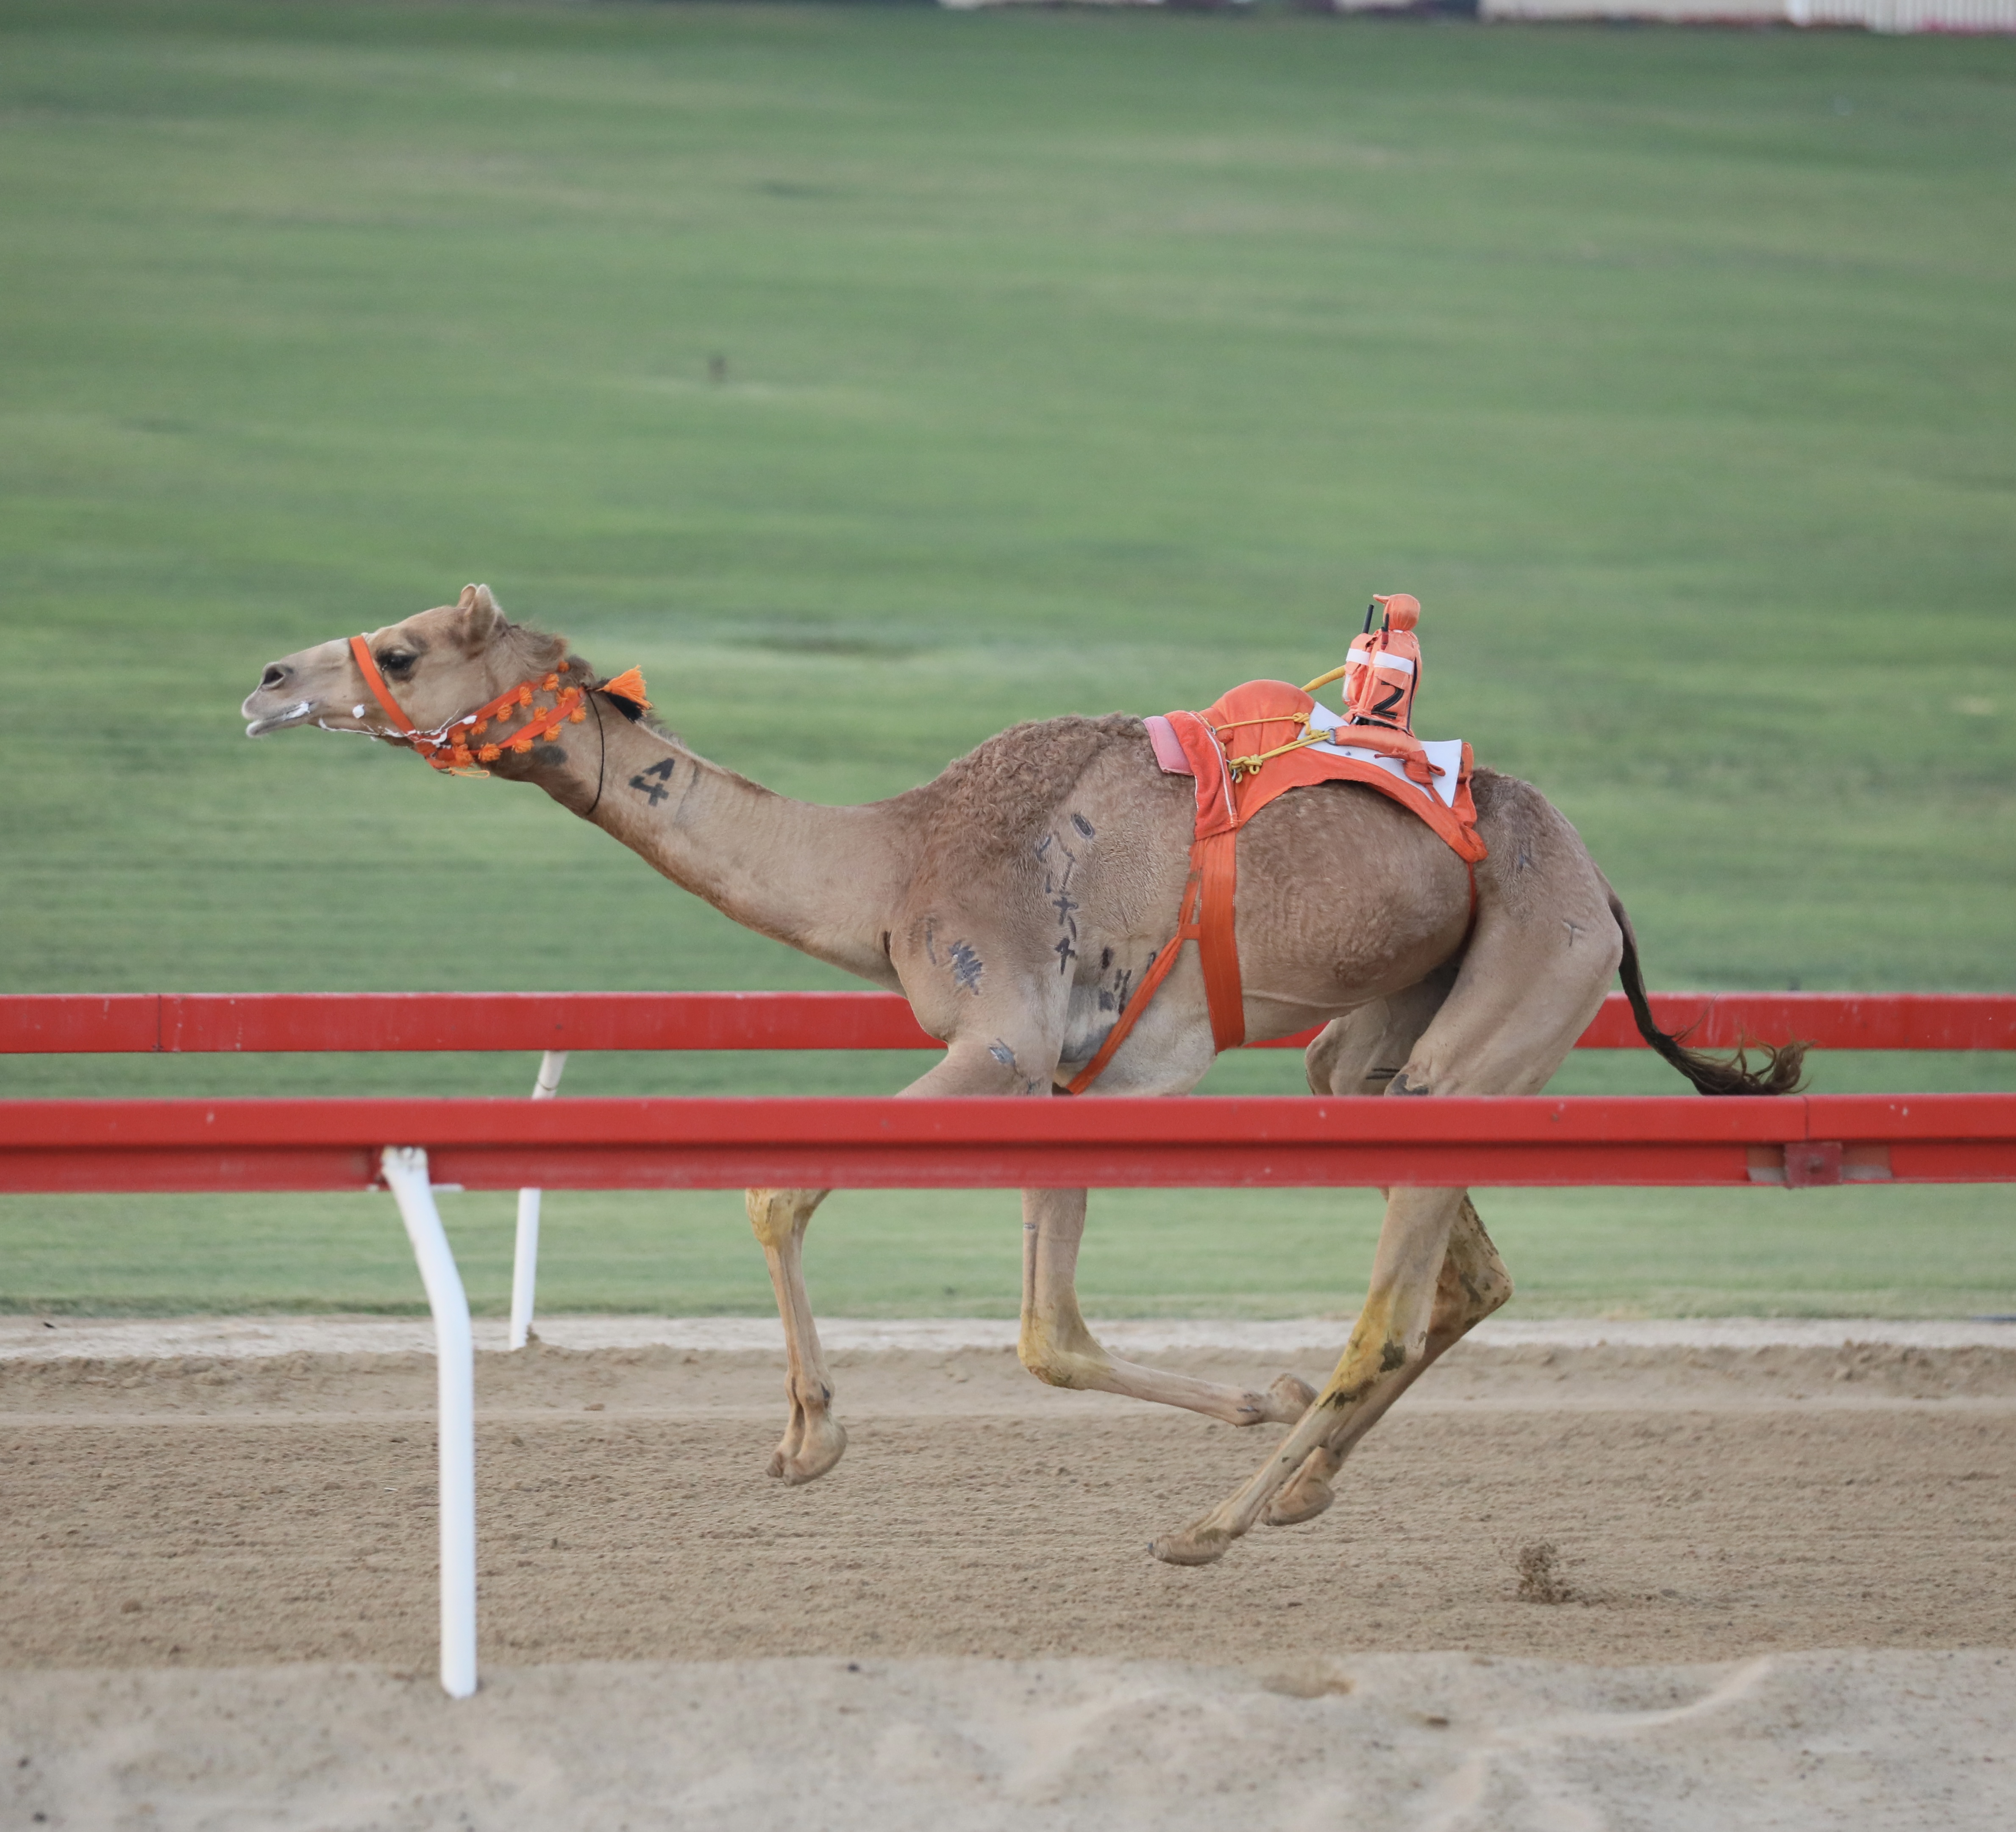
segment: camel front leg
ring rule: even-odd
[[[1512,1280],[1466,1193],[1452,1229],[1440,1272],[1425,1349],[1419,1361],[1410,1362],[1343,1421],[1332,1435],[1312,1450],[1285,1487],[1273,1498],[1263,1518],[1269,1525],[1291,1525],[1313,1518],[1330,1507],[1335,1496],[1330,1485],[1354,1446],[1426,1369],[1479,1322],[1504,1304],[1514,1293]]]
[[[1278,1449],[1244,1487],[1190,1526],[1154,1541],[1153,1554],[1165,1562],[1192,1566],[1213,1562],[1251,1528],[1314,1453],[1356,1425],[1362,1414],[1366,1426],[1404,1386],[1416,1364],[1424,1364],[1445,1250],[1465,1197],[1460,1190],[1400,1189],[1391,1193],[1366,1298],[1346,1348],[1330,1379]]]
[[[801,1243],[812,1215],[829,1192],[820,1190],[751,1188],[744,1194],[753,1230],[765,1255],[785,1333],[790,1416],[786,1431],[772,1459],[769,1473],[794,1485],[811,1482],[833,1467],[846,1450],[847,1435],[830,1410],[833,1393],[803,1278]],[[1014,1092],[1015,1053],[1003,1043],[1006,1061],[994,1049],[955,1046],[945,1058],[903,1091],[906,1096]]]
[[[765,1253],[782,1319],[786,1342],[790,1417],[787,1428],[771,1461],[769,1473],[793,1485],[808,1482],[826,1473],[840,1460],[848,1443],[845,1431],[831,1414],[833,1390],[804,1283],[801,1259],[803,1237],[812,1214],[828,1192],[814,1190],[749,1188],[744,1194],[751,1226]]]
[[[1093,1335],[1082,1316],[1075,1289],[1075,1265],[1085,1222],[1086,1191],[1040,1189],[1024,1191],[1024,1285],[1018,1352],[1024,1366],[1045,1382],[1059,1387],[1103,1391],[1182,1407],[1239,1426],[1301,1419],[1316,1396],[1307,1383],[1285,1373],[1265,1389],[1233,1388],[1114,1359]]]

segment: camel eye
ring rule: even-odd
[[[412,652],[394,650],[377,658],[381,670],[390,677],[401,681],[409,678],[419,658]]]

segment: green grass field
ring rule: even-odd
[[[905,7],[0,3],[0,551],[7,587],[5,990],[830,986],[838,975],[731,926],[528,791],[436,779],[409,757],[313,733],[245,743],[235,707],[270,656],[443,601],[475,577],[610,668],[641,662],[667,720],[703,751],[792,794],[846,801],[896,792],[1015,718],[1205,703],[1233,681],[1332,666],[1373,589],[1418,592],[1429,668],[1418,723],[1541,785],[1578,823],[1633,911],[1657,985],[2007,988],[2016,929],[2016,375],[2007,335],[2016,279],[2016,43],[1836,34],[1496,28],[1290,16],[956,16]],[[1996,1191],[1490,1196],[1529,1309],[2016,1310],[2016,1205]],[[0,1205],[0,1305],[20,1310],[417,1306],[419,1293],[386,1204],[13,1199]],[[1354,1194],[1100,1198],[1085,1272],[1096,1309],[1277,1313],[1350,1307],[1374,1212]],[[768,1295],[734,1197],[553,1198],[545,1298],[578,1308],[764,1309]],[[815,1230],[815,1296],[835,1311],[1001,1310],[1013,1299],[1013,1198],[850,1196]],[[527,1061],[369,1058],[0,1061],[8,1093],[522,1090]],[[862,1090],[900,1086],[907,1058],[579,1058],[570,1090]],[[1821,1086],[2016,1087],[2005,1058],[1824,1058]],[[457,1204],[473,1288],[496,1303],[508,1204]],[[1589,1055],[1562,1072],[1571,1090],[1676,1087],[1643,1058]],[[1298,1087],[1292,1054],[1228,1058],[1214,1088]]]

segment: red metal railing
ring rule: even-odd
[[[379,1152],[388,1141],[425,1148],[436,1181],[473,1188],[1211,1187],[1803,1184],[1848,1181],[1994,1182],[2016,1180],[2016,1094],[1454,1099],[1418,1101],[1267,1097],[1041,1101],[1003,1098],[405,1099],[34,1101],[0,1102],[0,1191],[363,1190],[379,1183]]]
[[[1999,1181],[2016,1179],[2016,1095],[1441,1100],[1419,1104],[1300,1098],[1067,1102],[802,1099],[0,1101],[0,1191],[359,1189],[376,1183],[379,1153],[389,1141],[427,1148],[437,1178],[473,1187],[731,1187],[748,1184],[887,1187],[1826,1183],[1856,1180]],[[39,1053],[542,1049],[883,1049],[934,1047],[900,997],[884,993],[751,993],[76,995],[0,997],[0,1051]],[[2016,1050],[2016,996],[1818,993],[1654,994],[1657,1020],[1708,1047],[1795,1036],[1831,1049]],[[1623,998],[1612,994],[1578,1047],[1643,1047]]]
[[[677,992],[19,995],[0,997],[0,1054],[468,1050],[879,1050],[941,1047],[916,1025],[906,1001],[893,993]],[[1654,993],[1651,1000],[1656,1021],[1697,1047],[1732,1047],[1748,1039],[1802,1039],[1822,1049],[2016,1051],[2016,994],[1744,993]],[[1578,1044],[1579,1048],[1643,1048],[1624,996],[1612,993]],[[1312,1029],[1257,1047],[1301,1047],[1316,1034]]]

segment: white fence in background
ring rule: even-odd
[[[2016,0],[1478,0],[1478,13],[1482,19],[1513,21],[1633,20],[1672,23],[1749,25],[1786,23],[1798,27],[1859,27],[1884,34],[1924,33],[2016,34]],[[1337,12],[1402,12],[1409,9],[1407,0],[1327,0]],[[949,9],[971,10],[982,6],[1021,3],[1019,0],[939,0]],[[1165,0],[1078,0],[1080,4],[1155,5]],[[1055,0],[1028,0],[1028,3],[1053,4]]]
[[[1929,32],[2016,33],[2016,0],[1480,0],[1480,15],[1485,19],[1512,20],[1633,19],[1678,23],[1762,24],[1779,22],[1800,27],[1859,27],[1885,34]],[[1335,0],[1341,10],[1375,10],[1382,0]]]
[[[526,1348],[535,1306],[542,1198],[540,1189],[528,1187],[519,1191],[508,1346],[513,1350]],[[544,1053],[531,1098],[550,1099],[556,1094],[569,1051],[549,1051]]]
[[[1794,25],[1832,26],[1861,24],[1873,31],[1889,33],[1929,32],[2016,33],[2016,0],[1787,0],[1786,16]]]

